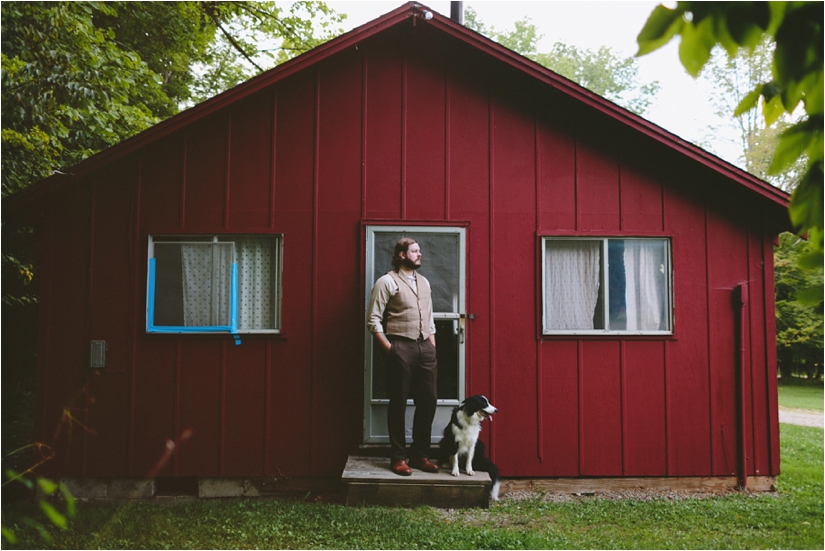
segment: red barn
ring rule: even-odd
[[[772,261],[774,239],[787,225],[787,194],[418,3],[410,3],[88,159],[64,175],[56,175],[3,202],[6,221],[34,224],[42,242],[36,413],[37,439],[54,442],[56,456],[47,466],[50,475],[79,479],[338,478],[349,454],[386,442],[384,379],[364,322],[371,282],[390,268],[388,249],[400,235],[414,235],[422,245],[426,274],[433,284],[438,338],[440,416],[466,396],[483,392],[502,412],[483,435],[504,477],[719,477],[762,486],[780,473]]]

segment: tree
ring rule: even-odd
[[[770,163],[782,133],[793,125],[799,114],[781,116],[772,126],[766,126],[761,106],[733,117],[737,107],[753,89],[771,78],[773,44],[766,36],[752,50],[740,49],[732,58],[719,50],[714,51],[699,75],[712,86],[714,92],[711,99],[719,118],[735,129],[745,170],[788,192],[793,190],[804,172],[807,161],[806,155],[801,156],[783,172],[774,175],[769,172]],[[719,135],[718,128],[712,127],[713,135]]]
[[[812,245],[789,233],[784,233],[780,238],[780,243],[775,252],[776,325],[777,333],[777,354],[779,370],[782,378],[788,380],[795,375],[805,375],[811,380],[818,380],[822,377],[823,349],[823,305],[821,301],[816,305],[803,304],[796,300],[796,295],[800,289],[810,288],[823,283],[822,271],[800,269],[799,258],[807,254]]]
[[[639,82],[637,62],[633,57],[621,58],[615,55],[609,47],[602,47],[594,51],[556,42],[549,52],[538,52],[538,43],[543,37],[528,17],[515,23],[515,29],[510,31],[498,31],[493,27],[487,27],[472,8],[468,7],[465,12],[465,26],[482,34],[577,83],[593,92],[614,102],[638,114],[642,114],[649,108],[652,99],[660,88],[658,82],[644,83]]]
[[[181,107],[224,90],[281,61],[312,48],[339,32],[334,26],[342,19],[322,2],[302,1],[283,9],[271,2],[2,2],[2,196],[10,195],[57,170],[65,170],[87,157],[177,113]],[[277,53],[258,51],[257,43],[263,36],[279,38]]]
[[[799,258],[802,264],[822,269],[823,251],[823,2],[680,2],[672,9],[661,5],[655,8],[637,38],[639,46],[638,56],[657,50],[678,35],[681,39],[679,50],[680,61],[689,73],[696,77],[708,61],[714,48],[719,44],[732,59],[743,48],[752,52],[766,36],[774,42],[770,79],[757,85],[736,107],[735,114],[745,113],[761,105],[766,126],[771,127],[783,114],[792,115],[801,103],[805,114],[781,134],[768,173],[777,174],[787,170],[802,157],[808,157],[805,169],[792,195],[789,211],[791,220],[801,235],[806,233],[812,245],[811,250]],[[801,299],[811,302],[822,301],[822,290],[820,286],[799,292]]]
[[[209,15],[216,24],[219,32],[203,59],[194,64],[193,72],[199,76],[190,88],[192,104],[198,103],[216,94],[239,84],[260,73],[318,46],[341,33],[340,23],[347,16],[338,14],[325,3],[318,1],[302,0],[290,3],[288,8],[280,8],[273,2],[217,2],[203,3],[215,11]],[[261,44],[269,44],[271,48],[261,49]]]
[[[114,15],[114,9],[105,4],[67,3],[2,3],[2,187],[4,196],[19,190],[57,170],[66,168],[95,152],[152,124],[157,120],[148,106],[163,101],[162,92],[152,73],[135,52],[122,50],[116,43],[113,31],[95,27],[95,16]]]

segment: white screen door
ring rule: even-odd
[[[366,231],[366,299],[364,313],[365,320],[372,287],[377,279],[392,269],[391,261],[395,244],[401,237],[411,237],[420,244],[423,262],[419,272],[430,281],[436,330],[438,404],[432,431],[432,443],[440,441],[444,428],[449,421],[452,411],[465,397],[465,229],[449,227],[389,226],[367,226]],[[365,395],[364,442],[371,444],[388,443],[387,416],[388,401],[385,383],[385,369],[382,355],[370,332],[365,327]],[[409,399],[406,418],[407,442],[411,442],[414,407]]]

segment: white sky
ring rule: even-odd
[[[534,1],[465,0],[464,7],[472,7],[487,27],[493,26],[498,30],[512,30],[516,21],[529,17],[544,37],[539,43],[538,51],[549,51],[555,41],[594,50],[602,46],[609,46],[617,56],[630,57],[637,51],[636,37],[652,11],[660,2],[641,1]],[[715,115],[709,99],[711,92],[709,85],[701,79],[695,80],[686,73],[678,60],[678,39],[659,51],[638,58],[639,76],[642,82],[659,81],[661,88],[646,115],[649,120],[671,132],[700,145],[730,162],[737,163],[740,152],[735,143],[733,134],[718,131],[710,132],[709,125],[723,126]],[[339,13],[347,14],[345,31],[357,27],[402,5],[404,1],[366,0],[327,0],[328,5]],[[448,17],[450,13],[450,1],[425,1],[421,3]]]

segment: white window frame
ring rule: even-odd
[[[148,237],[147,274],[146,333],[163,334],[232,334],[235,338],[236,344],[240,344],[239,334],[281,334],[282,278],[283,234],[155,234]],[[161,241],[167,243],[226,243],[226,238],[263,235],[276,239],[275,277],[276,279],[274,292],[276,293],[274,318],[276,327],[272,329],[242,329],[238,327],[238,280],[237,249],[232,264],[230,302],[230,324],[226,326],[163,326],[154,324],[155,265],[154,257],[155,238],[176,237],[174,241]]]
[[[540,307],[541,317],[542,335],[546,336],[561,335],[602,335],[625,336],[639,335],[662,336],[673,336],[674,323],[672,241],[668,236],[559,236],[541,236],[541,303]],[[668,329],[652,331],[648,330],[610,330],[609,301],[609,267],[608,244],[609,240],[665,241],[666,245],[665,264],[667,290],[665,294],[665,302],[664,306]],[[547,329],[546,324],[546,265],[547,241],[595,241],[601,243],[600,254],[600,285],[604,305],[602,310],[604,329],[578,329],[574,330],[566,329]]]

